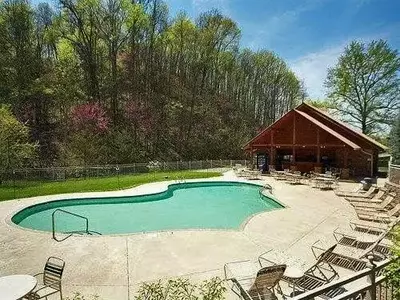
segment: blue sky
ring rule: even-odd
[[[366,41],[382,38],[387,40],[392,48],[400,49],[400,0],[166,0],[170,8],[170,14],[173,15],[184,9],[190,16],[195,17],[202,12],[215,8],[236,21],[242,32],[242,39],[241,46],[256,50],[264,48],[275,52],[285,60],[300,78],[304,80],[306,87],[311,98],[323,98],[325,92],[323,86],[327,68],[335,64],[339,55],[350,41],[356,39]]]

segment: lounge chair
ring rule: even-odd
[[[378,212],[374,214],[364,213],[357,213],[357,215],[360,220],[364,220],[377,222],[384,223],[389,223],[395,220],[398,216],[400,212],[400,203],[399,203],[390,210],[386,212]]]
[[[395,193],[391,193],[386,196],[386,198],[380,203],[352,203],[357,213],[372,213],[372,214],[378,211],[385,211],[387,206],[388,206],[392,203],[395,198]]]
[[[359,184],[355,189],[351,191],[341,190],[334,190],[335,194],[338,196],[343,197],[357,196],[362,195],[366,193],[367,192],[363,190],[363,185],[361,184]],[[369,190],[373,190],[371,191],[373,192],[375,188],[371,186]]]
[[[381,234],[378,239],[367,248],[363,250],[355,247],[352,247],[336,244],[335,252],[333,251],[327,255],[324,256],[324,260],[329,263],[345,268],[356,271],[359,271],[365,269],[367,265],[367,261],[363,259],[370,255],[373,255],[375,259],[379,261],[384,259],[386,256],[378,252],[377,249],[382,240],[385,238],[386,234]],[[316,245],[322,241],[318,240],[312,246],[312,250],[315,257],[318,257],[318,252],[320,251],[325,252],[326,247],[320,247]]]
[[[304,271],[303,276],[293,281],[292,279],[283,276],[283,279],[291,284],[293,284],[304,291],[312,290],[330,282],[339,276],[335,269],[332,267],[330,263],[326,262],[325,257],[331,254],[337,245],[333,245],[317,257],[316,262],[312,265],[308,264],[308,268]],[[292,263],[293,258],[285,256],[281,251],[278,255],[271,250],[260,255],[258,260],[261,266],[266,264],[273,265],[279,263]],[[346,291],[342,286],[329,291],[321,297],[328,298],[332,298]],[[294,264],[300,264],[305,267],[307,264],[297,259]],[[273,256],[272,258],[267,256]]]
[[[247,300],[276,300],[277,298],[275,292],[282,293],[281,289],[279,285],[279,281],[281,280],[286,268],[286,265],[276,265],[267,267],[263,267],[257,271],[256,277],[253,276],[241,278],[234,277],[228,278],[227,273],[227,265],[237,263],[243,263],[241,262],[235,262],[224,265],[226,279],[232,281],[233,285],[231,288],[234,293],[242,299]]]
[[[387,238],[390,234],[392,229],[400,222],[400,217],[392,222],[383,230],[381,230],[379,235],[375,235],[376,227],[369,229],[374,233],[369,233],[368,231],[362,232],[352,230],[350,226],[350,230],[336,229],[333,234],[338,244],[348,246],[354,247],[365,250],[377,241],[379,241],[375,249],[379,253],[386,256],[390,253],[389,247],[391,243]]]
[[[379,235],[388,228],[388,224],[384,223],[381,224],[369,221],[366,221],[358,220],[356,221],[351,221],[349,225],[352,230],[358,232],[371,234],[375,235]]]
[[[65,263],[62,259],[55,257],[49,257],[47,260],[42,273],[35,274],[34,276],[38,278],[38,282],[42,282],[39,286],[27,295],[23,299],[34,300],[41,299],[45,298],[47,300],[48,295],[49,296],[60,292],[60,299],[62,300],[62,293],[61,280],[65,264]]]
[[[345,197],[345,199],[351,203],[378,203],[382,202],[382,198],[388,190],[380,188],[377,193],[370,197]]]
[[[372,198],[374,194],[376,191],[377,187],[376,186],[372,186],[367,190],[369,191],[363,192],[350,192],[343,196],[350,198],[356,197],[357,198]],[[338,196],[342,196],[339,191],[337,194]],[[344,192],[343,193],[344,195]]]

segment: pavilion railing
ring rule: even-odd
[[[317,297],[322,296],[327,293],[330,291],[336,290],[341,287],[346,286],[347,291],[331,299],[334,300],[362,300],[366,299],[371,300],[397,300],[394,295],[395,287],[388,283],[388,280],[383,270],[394,261],[386,260],[376,264],[370,261],[370,267],[338,280],[322,286],[318,288],[301,294],[290,299],[295,300],[310,300],[317,299]]]

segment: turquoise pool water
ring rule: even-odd
[[[201,228],[208,229],[237,229],[250,216],[259,212],[277,209],[284,207],[277,202],[265,196],[261,196],[259,192],[260,187],[251,184],[232,182],[198,182],[194,183],[183,183],[170,185],[167,191],[161,193],[139,196],[108,198],[61,200],[43,203],[25,208],[12,217],[12,221],[20,226],[37,230],[52,231],[52,213],[57,209],[61,209],[87,217],[89,221],[89,230],[105,234],[131,233],[164,230],[189,229]],[[57,211],[55,219],[56,232],[80,231],[84,229],[84,220]]]

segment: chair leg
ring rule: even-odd
[[[62,290],[60,286],[60,299],[62,300],[63,299],[62,294]]]

